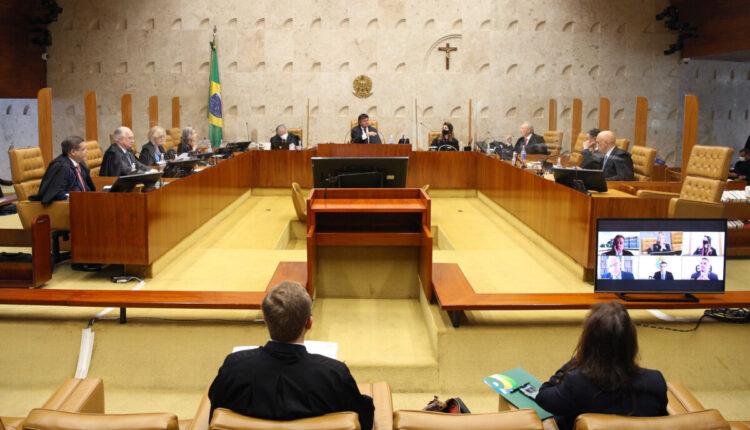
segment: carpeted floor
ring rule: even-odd
[[[421,300],[341,299],[318,297],[314,305],[314,325],[308,339],[339,342],[339,359],[346,361],[358,381],[388,380],[394,390],[394,408],[420,408],[436,394],[442,397],[462,396],[473,412],[495,411],[498,397],[480,380],[485,376],[521,365],[541,379],[545,379],[570,357],[578,337],[583,311],[467,312],[468,321],[455,330],[444,312]],[[130,309],[126,326],[107,318],[94,324],[95,341],[89,375],[104,378],[108,412],[171,411],[183,418],[192,417],[202,393],[233,346],[263,344],[268,335],[257,311]],[[477,292],[589,292],[594,287],[582,281],[574,263],[494,205],[469,193],[445,193],[433,192],[432,223],[440,231],[434,262],[457,262]],[[288,195],[253,195],[227,214],[141,288],[155,290],[210,290],[263,291],[279,261],[306,261],[304,242]],[[82,330],[101,309],[52,307],[4,306],[0,308],[0,343],[5,351],[0,358],[0,415],[23,415],[43,402],[61,380],[75,374]],[[750,363],[749,327],[705,321],[697,331],[684,333],[639,327],[641,365],[662,370],[668,380],[684,382],[707,407],[717,408],[729,419],[750,420]],[[112,284],[108,277],[123,270],[112,266],[99,273],[73,272],[65,262],[57,266],[47,288],[132,289],[136,284]],[[633,311],[635,321],[683,329],[692,328],[702,311],[668,311],[668,315],[686,321],[665,321],[649,311]],[[750,263],[744,259],[727,261],[727,290],[738,290],[750,285]],[[19,227],[18,217],[0,217],[0,227]],[[104,317],[117,318],[115,309]]]

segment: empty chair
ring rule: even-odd
[[[625,138],[615,139],[615,145],[620,149],[626,152],[628,152],[630,145],[630,140]]]
[[[632,150],[632,156],[634,171],[634,176],[637,181],[652,181],[652,174],[654,166],[654,162],[656,155],[656,151],[655,149],[642,146],[634,146]]]
[[[575,430],[613,430],[617,429],[654,430],[681,430],[685,429],[696,430],[730,430],[730,425],[717,410],[712,409],[702,411],[662,417],[634,417],[605,414],[583,414],[578,417],[575,423]]]
[[[514,410],[494,413],[476,414],[448,414],[444,413],[412,410],[399,410],[394,413],[393,430],[451,430],[455,429],[470,430],[500,430],[504,429],[523,430],[543,430],[543,424],[534,410],[528,409]]]
[[[583,149],[583,144],[587,139],[589,135],[585,132],[579,134],[571,150],[570,158],[569,159],[571,163],[578,165],[583,159],[581,152]]]

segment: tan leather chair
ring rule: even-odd
[[[303,136],[303,129],[301,128],[287,128],[287,132],[294,134],[299,137],[300,141],[300,144],[303,144],[304,141]]]
[[[302,192],[300,185],[296,182],[293,182],[292,185],[292,194],[291,194],[294,207],[299,221],[306,222],[306,199]]]
[[[696,145],[691,152],[680,194],[647,190],[638,190],[637,197],[660,198],[670,198],[669,211],[669,217],[676,218],[722,218],[724,206],[720,202],[726,183],[730,162],[733,152],[733,148]]]
[[[378,121],[371,118],[369,120],[369,124],[377,129],[378,129]],[[354,128],[354,127],[358,125],[358,121],[356,120],[351,120],[350,123],[350,130]]]
[[[46,165],[43,159],[41,150],[38,146],[29,148],[9,149],[9,155],[13,185],[19,201],[28,200],[28,197],[37,193],[40,187],[41,180],[46,170]]]
[[[478,414],[448,414],[437,412],[410,410],[399,410],[394,413],[394,430],[451,430],[455,429],[470,430],[499,430],[503,429],[526,430],[543,430],[543,425],[536,412],[530,409],[514,410],[494,413]]]
[[[588,134],[585,132],[579,134],[574,144],[570,154],[569,161],[574,164],[577,165],[581,163],[583,159],[581,152],[583,149],[583,144],[586,140],[588,138]]]
[[[667,382],[668,389],[667,394],[668,400],[667,411],[669,415],[675,415],[706,410],[704,406],[697,400],[683,384],[674,382]],[[735,421],[729,422],[731,429],[741,429],[750,430],[750,421],[740,422]]]
[[[99,176],[100,169],[103,159],[103,154],[101,148],[98,143],[98,141],[93,140],[84,142],[86,146],[87,150],[87,154],[85,162],[86,166],[89,169],[91,178]]]
[[[170,128],[165,130],[166,134],[165,141],[163,145],[165,152],[168,152],[172,148],[176,153],[177,147],[181,139],[181,130],[178,128]]]
[[[178,420],[174,414],[166,413],[117,414],[117,415],[64,412],[44,409],[34,409],[25,420],[22,429],[27,430],[179,430]]]
[[[343,412],[328,414],[322,416],[288,421],[273,421],[260,419],[244,416],[223,408],[219,408],[215,410],[209,429],[214,430],[320,430],[359,430],[360,427],[357,414],[353,412]]]
[[[634,170],[634,176],[637,181],[652,181],[652,174],[654,166],[654,162],[656,155],[656,151],[654,148],[650,148],[643,146],[634,146],[632,150],[632,158]]]
[[[712,409],[670,416],[658,417],[629,417],[607,414],[581,414],[576,420],[574,430],[612,430],[616,429],[655,430],[730,430],[730,425],[717,410]]]
[[[43,404],[42,408],[49,410],[54,410],[70,412],[99,413],[104,412],[104,396],[102,379],[97,378],[71,378],[64,381],[51,397]],[[19,417],[15,418],[5,417],[0,417],[0,429],[11,430],[20,430],[26,417]]]
[[[428,142],[427,140],[428,145],[431,145],[435,138],[439,138],[442,134],[442,132],[440,131],[431,131],[429,132],[428,133]]]
[[[543,133],[543,138],[548,150],[550,155],[557,155],[561,152],[563,137],[563,131],[547,131]]]
[[[615,139],[615,145],[620,149],[626,152],[628,152],[630,145],[630,140],[625,138]]]

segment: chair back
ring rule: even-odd
[[[83,142],[86,146],[87,150],[87,154],[85,162],[86,165],[89,169],[91,177],[95,177],[99,176],[100,169],[103,159],[103,153],[100,146],[96,140]]]
[[[698,430],[730,430],[730,425],[716,409],[701,411],[662,417],[629,417],[607,414],[581,414],[576,420],[574,430],[612,430],[616,429],[647,430],[681,430],[685,429]]]
[[[165,130],[166,135],[165,137],[165,141],[163,145],[165,152],[167,152],[171,149],[176,150],[181,138],[181,130],[178,128],[170,128]]]
[[[304,141],[303,136],[303,129],[301,128],[287,128],[287,132],[294,134],[299,137],[300,141],[300,144],[303,144]]]
[[[654,162],[656,155],[656,150],[653,148],[649,148],[645,146],[634,146],[632,150],[632,158],[634,170],[634,176],[637,181],[652,181],[652,174],[654,166]]]
[[[399,410],[394,413],[394,430],[451,430],[455,429],[470,430],[500,430],[504,429],[523,430],[543,430],[543,425],[536,412],[530,409],[522,409],[501,412],[481,414],[448,414],[437,412],[410,410]]]
[[[572,149],[573,152],[579,152],[583,150],[583,143],[587,140],[588,136],[589,135],[586,132],[580,133],[579,134],[574,145]]]
[[[685,177],[680,194],[680,199],[708,202],[719,203],[726,184],[731,159],[733,152],[733,148],[725,147],[695,145],[690,155],[685,173]]]
[[[66,412],[46,409],[33,409],[23,423],[22,430],[154,430],[179,430],[177,417],[170,413],[148,413],[115,415]]]
[[[328,430],[359,430],[360,426],[357,413],[352,412],[345,412],[333,413],[315,417],[286,421],[277,421],[260,419],[244,416],[223,408],[217,408],[214,413],[208,430]]]
[[[378,127],[378,121],[370,118],[369,123],[369,124],[377,129]],[[357,120],[351,120],[350,123],[350,129],[352,129],[359,124]]]
[[[43,159],[41,149],[37,147],[10,149],[9,154],[12,177],[12,181],[19,201],[28,200],[28,197],[37,193],[40,187],[41,180],[46,170],[46,165]]]
[[[294,207],[298,217],[299,221],[306,222],[306,200],[303,194],[300,185],[296,182],[292,182],[292,198]]]
[[[548,149],[549,155],[558,155],[560,152],[562,147],[563,133],[562,131],[546,131],[543,135],[544,141]]]
[[[615,145],[620,149],[626,152],[628,152],[630,145],[630,140],[625,138],[615,139]]]
[[[428,146],[431,145],[435,138],[439,138],[442,134],[442,131],[432,131],[428,132]]]

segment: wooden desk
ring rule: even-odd
[[[411,145],[385,144],[321,144],[317,144],[317,156],[322,157],[407,157],[411,155],[412,151]]]

